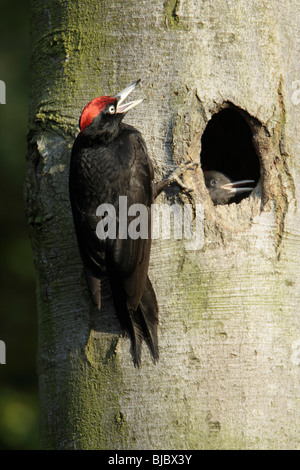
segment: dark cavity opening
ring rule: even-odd
[[[255,187],[259,180],[260,176],[260,161],[252,142],[252,132],[246,120],[238,110],[228,107],[215,114],[208,123],[202,137],[202,148],[200,158],[203,172],[214,170],[223,173],[233,181],[246,180],[254,180],[251,186]],[[236,196],[229,200],[228,203],[237,203],[250,195],[250,191]]]

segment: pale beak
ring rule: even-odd
[[[127,97],[136,87],[139,83],[141,79],[139,79],[123,90],[114,97],[118,100],[117,104],[117,108],[116,112],[119,113],[124,113],[141,103],[144,99],[139,99],[122,105],[123,102]]]
[[[234,182],[225,184],[219,187],[230,192],[231,193],[239,193],[247,191],[251,191],[255,188],[251,187],[241,187],[241,185],[252,183],[256,182],[253,180],[242,180]]]

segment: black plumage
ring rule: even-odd
[[[120,105],[129,93],[134,89],[138,82],[136,82],[116,96],[96,98],[84,108],[80,120],[81,131],[74,142],[70,163],[69,190],[74,222],[80,253],[84,266],[87,282],[92,299],[97,308],[101,309],[101,290],[100,279],[102,275],[108,275],[110,282],[115,308],[122,326],[129,332],[132,339],[134,363],[139,367],[141,360],[141,346],[143,337],[149,345],[154,361],[159,358],[157,333],[158,317],[158,307],[155,293],[148,276],[151,242],[151,205],[154,198],[171,180],[167,180],[159,186],[158,192],[153,182],[154,173],[144,140],[140,132],[132,126],[122,123],[125,112],[143,100],[139,100],[124,105]],[[114,238],[99,239],[95,231],[100,218],[96,215],[97,207],[102,204],[112,204],[118,216],[119,196],[127,196],[127,207],[137,203],[142,204],[147,208],[148,226],[148,238],[133,239],[128,236],[123,239],[118,236]],[[120,221],[117,215],[116,222],[116,231],[117,235]]]

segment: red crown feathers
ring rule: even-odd
[[[117,102],[116,98],[108,96],[103,96],[94,99],[85,106],[82,112],[80,119],[80,128],[81,132],[88,126],[92,123],[93,119],[105,108],[108,104],[113,103],[115,104]]]

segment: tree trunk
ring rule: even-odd
[[[36,266],[39,321],[39,342],[38,363],[41,409],[41,448],[62,449],[294,449],[299,445],[299,370],[300,358],[299,315],[300,272],[299,251],[300,219],[296,201],[299,195],[299,104],[293,99],[295,75],[299,61],[299,3],[262,0],[247,1],[137,0],[125,3],[118,0],[35,1],[32,5],[32,58],[28,169],[25,191],[26,205]],[[146,97],[145,101],[126,116],[125,120],[142,132],[154,163],[157,180],[169,174],[178,162],[191,158],[200,164],[196,172],[189,172],[183,180],[194,190],[188,197],[175,186],[160,196],[156,203],[202,203],[204,207],[204,237],[200,249],[191,249],[186,239],[153,240],[149,274],[158,298],[160,361],[154,365],[147,348],[143,347],[142,368],[133,367],[129,340],[123,336],[112,303],[108,287],[103,285],[103,305],[100,314],[92,305],[88,294],[75,236],[68,194],[69,160],[81,110],[95,96],[115,94],[139,77],[142,81],[133,98]],[[246,156],[243,162],[257,184],[251,195],[237,203],[214,207],[205,188],[202,169],[219,160],[216,153],[211,160],[203,154],[203,136],[211,117],[227,109],[242,118],[250,130],[258,163],[258,174]],[[244,149],[241,135],[236,135],[237,149]],[[236,170],[236,159],[231,169]]]

